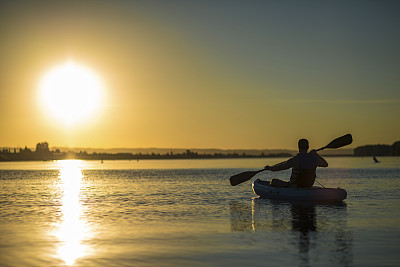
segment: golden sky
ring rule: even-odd
[[[399,73],[400,51],[400,4],[396,1],[223,1],[183,1],[0,1],[0,146],[32,146],[41,141],[48,141],[51,146],[70,146],[108,148],[123,147],[198,148],[282,148],[295,149],[298,138],[308,138],[313,148],[324,146],[331,140],[347,133],[353,133],[354,146],[369,144],[391,144],[400,138],[400,77]],[[40,83],[45,74],[70,61],[93,72],[103,85],[102,99],[94,113],[79,122],[66,124],[56,119],[40,97]]]

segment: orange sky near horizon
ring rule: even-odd
[[[349,133],[353,134],[354,142],[351,147],[367,144],[391,144],[400,139],[398,116],[400,112],[400,77],[399,72],[400,48],[400,3],[388,1],[343,1],[327,2],[305,1],[300,4],[296,1],[99,1],[93,2],[70,1],[66,2],[42,1],[1,1],[0,6],[0,147],[34,147],[37,142],[46,141],[52,146],[107,148],[128,147],[255,149],[295,149],[299,138],[309,138],[312,149],[323,146],[336,137]],[[40,98],[40,81],[48,71],[72,61],[96,73],[104,87],[104,98],[92,115],[83,121],[66,125],[55,119]]]

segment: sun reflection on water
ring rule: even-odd
[[[58,257],[64,261],[66,265],[73,265],[77,259],[87,255],[87,246],[81,243],[83,240],[88,237],[89,231],[87,224],[81,217],[82,211],[80,201],[80,194],[82,183],[82,161],[78,160],[64,160],[59,162],[60,167],[59,184],[60,189],[63,193],[62,200],[62,220],[57,229],[56,236],[60,242],[57,253]]]

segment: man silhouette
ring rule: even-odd
[[[289,182],[285,182],[278,179],[272,179],[270,185],[276,187],[308,188],[312,187],[315,181],[316,175],[316,167],[327,167],[328,163],[314,150],[307,152],[309,147],[309,143],[307,139],[300,139],[298,142],[299,153],[295,156],[284,162],[272,166],[266,165],[265,169],[275,172],[292,168],[292,173]]]

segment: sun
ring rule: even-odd
[[[87,122],[99,110],[103,100],[104,87],[98,75],[90,69],[70,61],[62,65],[53,68],[46,73],[42,78],[39,84],[39,92],[40,104],[47,114],[48,114],[58,121],[70,126],[75,124]]]

